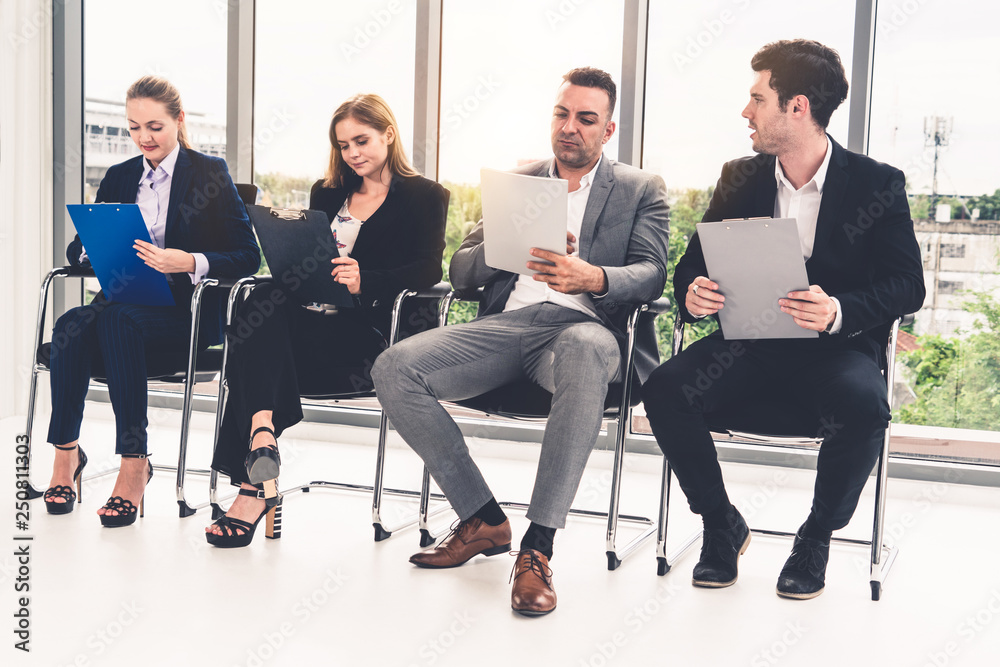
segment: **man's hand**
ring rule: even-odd
[[[601,268],[590,264],[576,256],[569,254],[575,251],[572,245],[576,240],[572,233],[567,233],[567,256],[533,247],[529,252],[534,256],[552,263],[552,265],[541,262],[528,261],[526,265],[529,270],[535,271],[534,280],[547,283],[554,290],[563,293],[573,295],[589,292],[602,295],[607,289],[606,276]]]
[[[685,306],[690,314],[700,317],[716,314],[724,305],[725,297],[717,291],[720,285],[703,276],[697,276],[688,287],[685,299]]]
[[[837,313],[837,308],[834,301],[817,285],[811,285],[808,291],[797,291],[789,292],[786,299],[780,299],[779,304],[782,311],[791,315],[797,325],[806,329],[826,332],[835,320]]]
[[[352,295],[360,294],[361,290],[360,283],[360,273],[358,261],[349,257],[338,257],[331,260],[335,266],[331,273],[338,283],[345,284]]]
[[[193,255],[182,250],[169,248],[161,249],[150,243],[136,239],[133,248],[137,250],[137,255],[143,260],[145,264],[164,274],[181,273],[191,273],[195,271],[196,267],[195,259]]]

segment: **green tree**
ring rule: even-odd
[[[903,355],[903,361],[911,376],[916,400],[900,410],[900,420],[907,423],[986,430],[1000,430],[1000,303],[989,293],[973,292],[963,308],[977,316],[971,331],[963,338],[946,339],[939,336],[925,336],[920,339],[921,349]]]

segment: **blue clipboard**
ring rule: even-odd
[[[144,263],[133,246],[136,239],[152,242],[137,204],[104,204],[67,205],[67,209],[79,235],[106,298],[110,301],[140,305],[161,306],[171,306],[176,305],[166,276]]]

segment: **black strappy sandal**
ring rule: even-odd
[[[76,492],[71,486],[59,485],[48,488],[45,492],[43,497],[48,514],[67,514],[73,511],[77,498],[82,502],[82,472],[88,460],[83,450],[77,444],[71,447],[52,445],[57,449],[65,451],[79,450],[79,457],[78,466],[73,475],[73,482],[76,487]],[[54,498],[62,498],[66,502],[53,502]]]
[[[265,531],[265,537],[272,539],[279,539],[281,534],[282,497],[278,496],[273,505],[265,505],[264,509],[252,524],[246,521],[224,515],[211,525],[219,527],[223,531],[221,535],[206,531],[206,538],[209,544],[221,548],[235,548],[248,546],[252,540],[257,526],[261,519],[267,516]],[[267,501],[263,490],[253,490],[240,488],[238,495],[254,497]]]
[[[118,496],[111,497],[104,505],[105,513],[99,517],[104,527],[121,527],[133,524],[137,517],[144,517],[144,492],[137,507],[131,501]],[[148,468],[147,486],[153,475],[153,468],[146,455],[138,456],[123,455],[122,458],[147,458]],[[117,515],[110,515],[110,511],[117,512]]]
[[[270,427],[259,427],[251,434],[248,447],[252,447],[253,438],[260,432],[269,432],[275,439],[275,443],[254,449],[249,452],[245,460],[245,466],[250,484],[263,489],[263,497],[267,507],[274,507],[278,502],[279,496],[277,486],[277,480],[280,470],[280,457],[277,447],[276,435]]]

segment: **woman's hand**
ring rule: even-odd
[[[150,243],[136,239],[133,248],[137,250],[137,255],[143,260],[145,264],[164,274],[181,273],[191,273],[195,271],[196,267],[195,259],[193,255],[182,250],[169,248],[161,249]]]
[[[358,263],[355,259],[348,257],[333,258],[332,262],[335,266],[332,273],[337,282],[346,285],[349,291],[353,295],[357,295],[361,293],[360,271]]]

